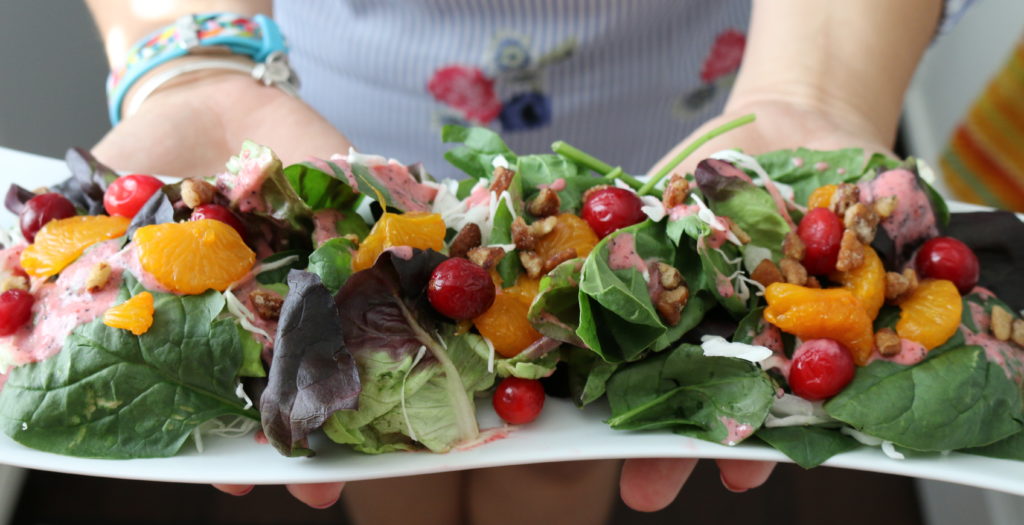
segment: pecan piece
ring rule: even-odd
[[[545,262],[535,251],[530,250],[518,251],[518,253],[520,262],[526,271],[527,275],[531,278],[538,278],[544,270]]]
[[[546,217],[554,215],[558,213],[561,205],[561,201],[558,192],[546,187],[541,189],[539,193],[531,200],[528,206],[528,211],[533,215],[537,217]]]
[[[842,218],[848,208],[859,202],[859,189],[856,185],[847,183],[840,183],[837,187],[831,198],[828,208]]]
[[[525,251],[531,251],[535,249],[536,245],[536,237],[530,232],[529,228],[521,216],[517,216],[511,224],[511,234],[512,240],[518,250]]]
[[[688,301],[689,291],[686,286],[680,286],[670,290],[663,290],[659,293],[655,302],[655,307],[659,314],[666,323],[671,326],[675,326],[679,323],[682,311]]]
[[[893,195],[876,199],[873,203],[873,207],[876,214],[882,219],[888,218],[894,212],[898,202],[897,196]]]
[[[913,292],[916,288],[918,284],[918,280],[916,272],[912,269],[908,268],[902,274],[894,272],[886,272],[886,279],[885,296],[887,300],[898,302],[903,297]]]
[[[790,231],[786,236],[783,243],[783,250],[784,256],[795,260],[800,261],[804,258],[806,249],[803,241],[795,231]]]
[[[779,264],[782,275],[786,283],[801,285],[805,285],[808,279],[808,275],[805,267],[798,261],[788,257],[784,257]]]
[[[683,284],[684,280],[680,271],[673,266],[662,262],[657,262],[657,271],[660,285],[667,290],[671,290],[677,288]]]
[[[577,251],[573,248],[567,248],[549,257],[544,263],[542,269],[542,273],[546,274],[562,263],[577,257]]]
[[[746,244],[750,242],[751,238],[740,226],[733,222],[729,220],[729,227],[731,231],[742,244]]]
[[[507,254],[501,247],[491,247],[481,246],[468,250],[467,257],[470,261],[485,269],[489,269],[495,266]]]
[[[1001,341],[1006,341],[1010,339],[1011,333],[1011,327],[1013,320],[1013,316],[1009,311],[997,305],[992,307],[991,316],[991,324],[990,328],[992,333],[995,338]]]
[[[777,282],[786,282],[778,266],[773,263],[771,259],[766,258],[761,261],[751,274],[751,279],[766,287]]]
[[[690,183],[682,176],[678,174],[673,174],[666,185],[662,198],[662,202],[666,210],[670,210],[674,207],[683,204],[687,198],[690,190]]]
[[[1020,319],[1013,320],[1011,327],[1011,340],[1018,345],[1024,346],[1024,320]]]
[[[894,356],[901,352],[901,339],[892,328],[887,327],[879,330],[875,335],[875,343],[880,354],[884,356]]]
[[[864,263],[865,253],[864,245],[859,241],[856,233],[850,229],[845,229],[842,237],[836,265],[836,269],[842,272],[846,272],[854,270],[858,268]]]
[[[539,239],[549,234],[554,229],[558,221],[556,216],[549,216],[534,222],[529,225],[529,232],[533,235],[535,239]]]
[[[510,169],[498,166],[494,170],[492,180],[489,190],[499,196],[508,189],[515,173]]]
[[[199,206],[212,202],[216,192],[216,188],[211,184],[199,178],[189,178],[182,181],[181,187],[181,197],[186,206],[193,209]]]
[[[804,286],[810,288],[820,289],[821,285],[817,277],[813,276],[809,276]]]
[[[95,293],[103,289],[109,282],[112,271],[110,265],[104,262],[100,262],[93,266],[86,279],[85,286],[86,290],[91,293]]]
[[[249,298],[258,316],[265,320],[278,320],[284,299],[279,294],[266,290],[254,290],[249,294]]]
[[[456,235],[452,240],[449,247],[449,256],[455,257],[465,258],[470,249],[475,248],[481,245],[482,236],[481,231],[478,225],[474,223],[467,223]]]
[[[859,241],[868,246],[874,240],[878,224],[880,219],[874,208],[859,202],[847,208],[844,217],[844,224],[846,228],[855,232]]]

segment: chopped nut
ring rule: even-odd
[[[1011,327],[1011,340],[1018,345],[1024,347],[1024,320],[1020,319],[1013,320]]]
[[[32,193],[39,195],[51,192],[49,188],[45,186],[41,186],[32,190]]]
[[[529,232],[537,239],[542,238],[550,233],[554,229],[557,224],[557,217],[553,216],[549,216],[534,222],[529,225]]]
[[[877,215],[882,219],[888,218],[894,212],[898,202],[897,196],[893,195],[876,199],[873,203],[873,207]]]
[[[856,185],[847,183],[840,183],[831,198],[830,203],[828,208],[842,218],[849,207],[859,202],[859,189]]]
[[[873,208],[859,202],[847,208],[844,217],[844,225],[849,229],[855,232],[859,241],[868,246],[874,240],[878,224],[880,219],[878,215]]]
[[[92,268],[86,279],[85,285],[87,292],[94,293],[100,291],[108,284],[112,271],[110,265],[104,262],[100,262],[95,265]]]
[[[536,245],[536,239],[531,232],[521,216],[517,216],[511,224],[511,232],[512,240],[518,250],[525,251],[530,251],[535,249]]]
[[[836,269],[842,272],[846,272],[854,270],[858,268],[863,264],[865,257],[864,245],[859,241],[856,233],[850,229],[845,229],[842,237],[836,265]]]
[[[485,269],[489,269],[495,266],[506,254],[503,248],[497,247],[490,247],[482,246],[470,249],[467,254],[467,258],[472,262]]]
[[[689,194],[690,184],[684,177],[678,174],[673,174],[666,185],[662,198],[662,202],[665,208],[669,210],[676,206],[683,204],[686,200]]]
[[[199,178],[190,178],[184,180],[181,185],[181,197],[186,206],[193,209],[199,206],[212,202],[216,192],[216,188],[211,184]]]
[[[256,289],[249,294],[249,298],[258,316],[265,320],[278,320],[284,299],[279,294],[266,290],[262,290]]]
[[[537,217],[545,217],[554,215],[558,213],[561,205],[561,201],[557,192],[547,187],[541,189],[537,196],[529,203],[528,210],[531,214]]]
[[[818,279],[814,276],[809,276],[804,286],[810,288],[820,289],[821,285]]]
[[[612,187],[608,185],[603,184],[601,185],[597,185],[590,188],[584,192],[582,198],[582,202],[587,202],[590,196],[593,192]]]
[[[671,290],[677,288],[684,283],[682,275],[677,268],[668,264],[661,262],[657,262],[656,265],[660,285],[667,290]]]
[[[455,257],[465,258],[470,249],[480,246],[482,238],[481,230],[477,224],[473,223],[467,223],[456,235],[452,240],[449,246],[449,256]]]
[[[784,256],[799,261],[803,260],[805,253],[805,245],[799,235],[794,231],[790,231],[786,236],[783,243],[783,250]]]
[[[522,265],[530,278],[538,278],[542,273],[544,269],[545,263],[535,251],[530,250],[518,251],[519,258]]]
[[[788,257],[784,257],[779,264],[782,275],[786,283],[801,285],[805,285],[808,278],[807,272],[804,266],[798,261]]]
[[[688,301],[689,291],[686,286],[680,286],[670,290],[663,290],[659,293],[655,302],[655,307],[659,314],[666,323],[671,326],[675,326],[679,323],[682,311]]]
[[[905,296],[913,292],[916,288],[918,284],[918,280],[916,272],[912,269],[908,268],[902,274],[893,272],[886,272],[886,281],[885,296],[887,300],[897,302]]]
[[[786,282],[777,265],[774,264],[771,259],[767,258],[761,261],[751,274],[751,279],[766,287],[777,282]]]
[[[1006,341],[1010,339],[1013,316],[1010,312],[1000,306],[997,305],[992,307],[991,316],[991,324],[990,329],[995,338],[1001,341]]]
[[[515,173],[511,170],[500,166],[494,169],[492,181],[489,190],[499,196],[508,189]]]
[[[901,352],[901,339],[892,328],[881,328],[875,335],[875,343],[880,354],[884,356],[893,356]]]
[[[29,290],[29,285],[28,280],[24,276],[16,275],[12,275],[7,277],[0,282],[0,293],[15,289],[20,290]]]
[[[568,248],[561,251],[548,258],[543,264],[542,273],[546,274],[562,263],[577,257],[577,251],[573,248]]]
[[[347,240],[358,247],[360,243],[360,239],[358,235],[352,233],[341,235],[341,238]]]
[[[735,223],[729,220],[729,227],[731,231],[737,238],[741,244],[746,244],[751,241],[751,237],[744,231]]]

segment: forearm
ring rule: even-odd
[[[227,12],[250,16],[260,13],[270,15],[272,8],[272,0],[147,0],[143,2],[124,0],[85,0],[98,27],[111,68],[118,67],[124,63],[125,56],[132,45],[150,33],[172,23],[183,15],[192,13]]]
[[[941,9],[941,0],[865,0],[843,1],[803,0],[754,0],[750,31],[743,63],[726,110],[738,108],[767,99],[787,101],[828,112],[887,145],[894,140],[904,93],[920,58],[935,32]]]

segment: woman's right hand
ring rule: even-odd
[[[242,142],[247,139],[266,145],[275,151],[285,164],[302,161],[311,156],[326,158],[331,154],[348,152],[349,140],[309,106],[277,88],[264,86],[248,76],[228,71],[201,71],[188,74],[161,88],[144,101],[138,111],[114,127],[92,150],[99,160],[117,170],[186,177],[207,176],[224,171],[224,163],[239,152]]]

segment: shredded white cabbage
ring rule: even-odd
[[[813,402],[792,394],[784,394],[783,396],[775,398],[765,421],[765,426],[769,428],[779,427],[812,425],[831,422],[835,421],[824,410],[822,401]]]
[[[763,260],[771,258],[772,254],[771,249],[757,245],[748,243],[743,250],[743,261],[744,267],[747,271],[752,273]]]
[[[496,350],[494,344],[486,337],[481,337],[484,341],[488,348],[488,360],[487,369],[488,373],[494,373],[495,356]]]
[[[252,401],[246,393],[243,386],[241,382],[237,383],[235,392],[236,396],[243,400],[245,404],[243,408],[247,410],[248,409],[254,406]]]
[[[229,313],[236,317],[243,328],[250,332],[264,336],[269,340],[273,339],[267,332],[251,323],[255,319],[255,315],[234,295],[230,287],[223,292]]]
[[[495,157],[492,161],[492,166],[495,168],[501,167],[502,168],[509,169],[510,165],[508,161],[504,156],[499,154],[499,155]]]
[[[702,221],[706,223],[712,228],[725,233],[727,240],[738,246],[742,246],[741,242],[732,232],[710,209],[696,194],[691,193],[691,198],[698,205],[699,209],[697,216]]]
[[[738,342],[731,342],[720,336],[712,335],[704,335],[701,339],[701,347],[705,356],[712,356],[733,357],[757,363],[773,355],[773,350],[759,345],[754,345]]]
[[[407,428],[409,437],[414,441],[418,441],[406,409],[405,395],[406,383],[409,376],[425,354],[427,349],[425,345],[421,345],[411,364],[409,369],[403,378],[400,393],[400,401],[403,418]]]
[[[883,441],[881,445],[881,449],[885,455],[892,459],[901,460],[905,459],[904,455],[896,450],[893,442],[889,441]]]
[[[935,184],[936,178],[934,171],[930,165],[922,159],[918,158],[916,166],[919,176],[929,184]]]
[[[661,200],[653,196],[646,195],[640,197],[642,204],[641,211],[654,222],[659,222],[667,216],[667,211]]]
[[[270,271],[286,266],[299,259],[297,255],[291,255],[272,262],[259,264],[251,272],[252,275],[258,275],[265,272]]]

